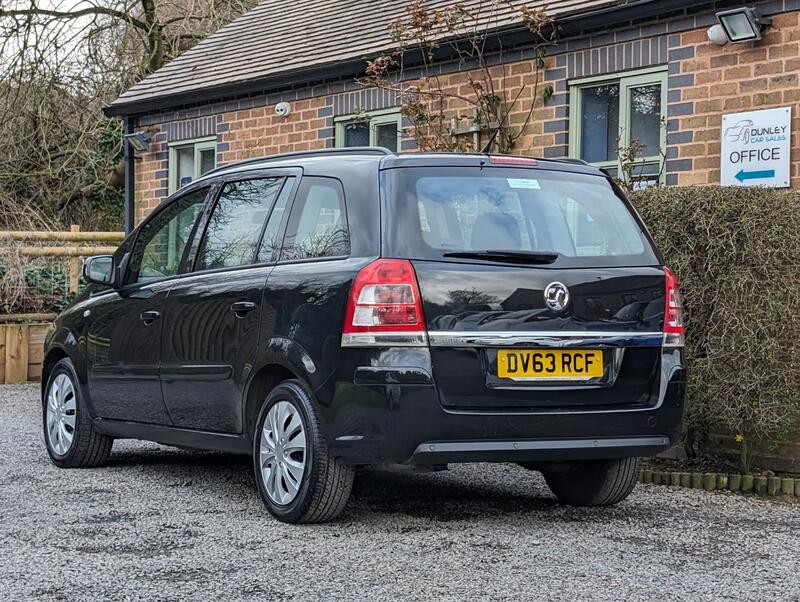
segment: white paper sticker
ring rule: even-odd
[[[515,189],[532,189],[539,190],[540,186],[538,180],[526,179],[517,179],[507,178],[507,181],[510,188]]]

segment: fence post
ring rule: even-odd
[[[78,293],[79,287],[79,280],[81,265],[81,257],[71,257],[69,261],[69,291],[72,293]],[[73,224],[69,227],[71,232],[80,232],[80,225]],[[75,242],[72,246],[79,247],[79,243]]]

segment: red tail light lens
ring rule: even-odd
[[[676,275],[668,268],[664,266],[665,278],[665,288],[666,300],[664,316],[664,344],[668,346],[683,346],[685,341],[684,317],[678,279]]]
[[[357,276],[350,292],[343,331],[343,346],[376,345],[422,345],[426,343],[427,336],[418,284],[411,261],[396,259],[379,259],[362,269]]]

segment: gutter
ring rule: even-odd
[[[129,145],[123,137],[125,170],[124,189],[124,230],[127,235],[133,230],[135,219],[134,204],[135,192],[134,188],[135,182],[134,174],[135,166],[135,157]],[[133,120],[126,115],[123,119],[123,135],[133,134]]]
[[[312,81],[328,80],[362,74],[368,56],[331,63],[316,65],[306,69],[273,75],[247,81],[241,81],[208,88],[124,103],[112,104],[102,108],[106,116],[136,115],[179,107],[183,105],[201,103],[254,93],[269,93],[273,90],[306,84]],[[559,22],[562,35],[566,37],[578,35],[585,30],[597,30],[634,21],[657,17],[664,14],[705,5],[714,5],[714,0],[632,0],[626,4],[604,8],[567,18]],[[526,39],[527,29],[521,26],[514,26],[500,31],[503,45],[523,43]]]

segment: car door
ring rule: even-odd
[[[275,239],[287,203],[300,171],[275,170],[225,182],[213,207],[193,262],[193,269],[178,280],[170,291],[165,308],[161,370],[162,388],[166,405],[176,426],[213,432],[238,433],[242,431],[242,408],[243,390],[258,350],[262,303],[266,281],[273,267],[272,253],[259,254],[259,244],[262,238]]]
[[[159,376],[162,318],[166,297],[177,278],[209,192],[208,186],[191,191],[161,208],[140,227],[128,259],[122,287],[98,294],[89,312],[87,339],[90,390],[98,413],[102,418],[165,425],[170,425],[171,421],[163,401]]]

